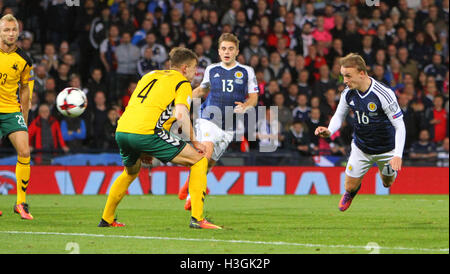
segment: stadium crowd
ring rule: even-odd
[[[403,113],[407,131],[405,154],[412,159],[444,159],[441,165],[448,165],[449,57],[448,40],[449,0],[415,0],[379,1],[379,5],[368,5],[378,1],[241,0],[220,1],[216,0],[128,0],[81,0],[81,6],[68,6],[65,0],[0,0],[1,15],[11,13],[20,20],[21,35],[18,44],[33,60],[35,82],[29,121],[30,143],[33,149],[61,149],[73,152],[89,149],[107,150],[116,149],[114,134],[117,121],[126,106],[139,78],[151,70],[168,68],[168,52],[175,46],[184,46],[194,50],[199,57],[199,68],[193,87],[199,84],[207,65],[220,61],[217,52],[218,37],[225,32],[233,32],[241,40],[238,61],[254,68],[259,85],[259,106],[278,106],[278,121],[272,121],[269,115],[258,123],[279,123],[278,144],[280,151],[295,151],[302,156],[321,155],[346,155],[351,141],[353,114],[349,115],[342,129],[326,141],[313,134],[318,125],[327,125],[337,106],[340,93],[345,87],[342,81],[338,59],[351,51],[364,56],[371,76],[394,90]],[[55,99],[59,91],[69,86],[77,87],[86,92],[88,99],[88,110],[79,118],[65,118],[56,111]],[[246,150],[245,146],[236,144],[229,149]],[[249,142],[250,149],[257,149],[259,142]],[[8,146],[7,141],[3,140],[2,146]]]

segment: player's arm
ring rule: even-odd
[[[185,132],[189,132],[189,139],[194,147],[201,152],[205,152],[205,147],[199,142],[197,141],[193,128],[190,118],[190,115],[189,110],[185,104],[176,104],[175,107],[175,112],[174,116],[176,119],[181,125],[182,131]]]
[[[398,104],[394,93],[390,91],[390,98],[392,98],[392,102],[389,102],[382,100],[383,108],[387,116],[395,129],[395,142],[394,155],[392,159],[390,160],[390,164],[393,170],[397,171],[401,169],[402,163],[402,159],[403,151],[405,143],[406,135],[406,128],[403,120],[403,116],[402,111]]]
[[[30,87],[33,83],[32,70],[32,66],[28,64],[26,64],[26,66],[23,71],[21,75],[19,90],[19,97],[21,105],[22,114],[24,119],[25,124],[28,125],[28,116],[31,103],[30,97],[31,98],[32,87]]]
[[[210,72],[210,66],[208,66],[205,70],[204,75],[202,81],[199,86],[194,89],[192,93],[193,98],[201,98],[203,97],[209,92],[210,88],[210,82],[209,78]]]
[[[205,96],[209,91],[209,86],[207,87],[202,87],[201,83],[200,85],[193,90],[193,98],[201,98]]]
[[[254,72],[253,68],[249,67],[246,67],[248,74],[248,78],[247,87],[248,97],[246,101],[244,102],[235,102],[236,106],[234,110],[234,112],[239,113],[244,113],[248,110],[256,106],[258,102],[258,98],[259,90],[255,73]]]
[[[349,107],[348,103],[346,101],[345,97],[347,93],[345,89],[341,95],[341,97],[335,113],[331,119],[328,128],[320,126],[316,128],[315,132],[315,136],[316,135],[323,138],[328,138],[334,134],[337,130],[339,130],[350,108]]]
[[[28,115],[30,107],[30,88],[28,84],[29,83],[25,84],[22,84],[19,91],[19,95],[21,104],[22,114],[24,118],[25,124],[28,124]]]

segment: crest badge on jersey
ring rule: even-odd
[[[369,105],[368,103],[367,107],[370,112],[375,112],[377,109],[377,105],[373,102],[369,102]]]
[[[236,71],[238,72],[235,72],[234,76],[236,77],[234,78],[241,79],[243,78],[243,73],[241,71]]]
[[[239,84],[243,84],[243,73],[240,71],[236,71],[234,75],[236,79],[235,80],[236,83]]]

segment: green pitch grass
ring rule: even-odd
[[[3,212],[0,222],[0,253],[63,253],[78,252],[82,254],[91,253],[178,253],[252,254],[267,253],[368,253],[372,252],[387,253],[449,253],[449,195],[394,195],[388,196],[358,195],[349,210],[340,213],[337,207],[340,196],[243,196],[239,195],[219,196],[207,196],[205,207],[207,216],[215,223],[224,227],[221,231],[197,230],[188,228],[190,214],[183,209],[184,201],[180,201],[176,196],[126,196],[118,208],[118,220],[126,224],[124,228],[97,228],[106,199],[105,195],[93,196],[27,195],[31,213],[36,219],[32,221],[22,220],[17,214],[13,214],[12,209],[16,195],[0,196],[0,208]]]

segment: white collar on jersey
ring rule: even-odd
[[[358,94],[361,97],[359,98],[364,98],[369,95],[372,90],[372,86],[373,86],[375,80],[371,77],[369,75],[369,77],[371,81],[371,83],[368,89],[363,93],[361,92],[357,89],[356,90]],[[360,94],[362,93],[363,95]]]
[[[222,61],[221,63],[220,61],[219,65],[223,68],[227,70],[231,70],[240,65],[240,63],[236,61],[235,65],[229,68],[225,67],[225,66]]]

